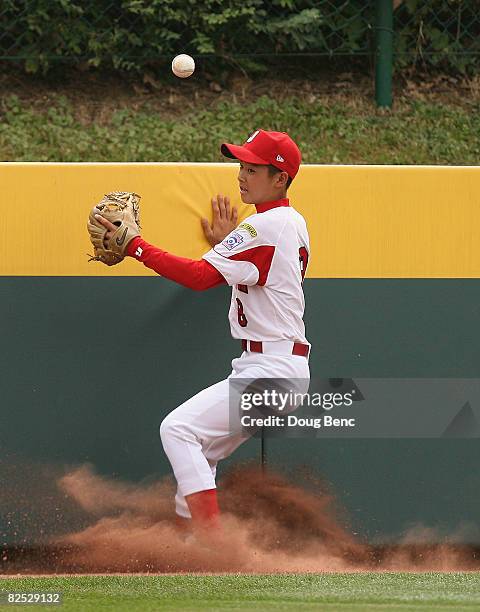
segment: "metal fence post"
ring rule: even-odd
[[[375,93],[376,103],[378,107],[392,107],[392,87],[393,53],[393,0],[375,0]]]

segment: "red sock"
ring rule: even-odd
[[[218,526],[219,512],[216,489],[210,489],[187,495],[185,498],[191,514],[193,523],[202,526]]]

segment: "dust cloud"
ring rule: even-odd
[[[249,466],[241,466],[230,471],[220,483],[219,501],[222,512],[222,531],[215,534],[190,534],[178,530],[173,519],[173,484],[167,481],[146,485],[134,485],[115,482],[95,474],[91,468],[84,466],[65,475],[59,482],[60,488],[92,515],[93,523],[85,529],[64,536],[56,543],[66,546],[65,562],[80,571],[99,572],[232,572],[258,573],[366,571],[451,571],[470,568],[469,558],[465,551],[445,545],[407,544],[376,550],[356,540],[351,534],[333,496],[320,483],[316,487],[294,484],[281,475]]]

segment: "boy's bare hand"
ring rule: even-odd
[[[211,227],[207,218],[201,218],[201,223],[206,239],[212,247],[219,243],[237,226],[238,214],[236,207],[230,207],[230,198],[219,194],[211,200],[212,205],[213,219]]]

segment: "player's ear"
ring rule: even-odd
[[[276,182],[278,187],[286,188],[287,183],[289,178],[287,172],[281,171],[283,172],[279,172],[276,176]]]

